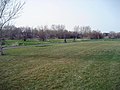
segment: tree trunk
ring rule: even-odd
[[[4,55],[3,50],[2,43],[2,39],[0,39],[0,55]]]
[[[26,38],[22,39],[25,41],[26,41]]]
[[[66,36],[65,34],[64,37],[64,43],[67,43]]]
[[[66,38],[64,39],[64,43],[67,43]]]
[[[76,37],[74,35],[73,42],[77,41],[76,40]]]
[[[67,43],[67,41],[65,37],[64,39],[64,43]]]
[[[3,55],[3,51],[2,42],[2,27],[0,27],[0,55]]]

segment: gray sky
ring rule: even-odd
[[[73,27],[76,25],[84,26],[88,25],[92,27],[92,29],[97,29],[103,32],[115,31],[118,32],[120,31],[120,0],[26,0],[26,4],[24,7],[22,15],[15,21],[15,25],[18,26],[25,26],[36,27],[42,25],[47,25],[49,26],[53,24],[62,24],[66,25],[66,29],[71,30],[73,30]]]

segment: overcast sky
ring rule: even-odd
[[[15,21],[15,25],[18,26],[25,26],[36,27],[42,25],[47,25],[49,26],[53,24],[62,24],[66,25],[66,29],[71,30],[73,30],[73,28],[75,25],[86,26],[91,26],[91,28],[96,30],[97,29],[103,32],[115,31],[118,32],[120,31],[120,0],[26,0],[26,3],[22,12],[23,12],[21,16]]]

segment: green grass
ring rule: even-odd
[[[45,42],[37,40],[29,40],[25,41],[21,40],[6,40],[5,44],[7,45],[5,46],[25,46],[32,45],[45,44],[50,42]]]
[[[57,43],[62,43],[65,41],[62,39],[49,39],[46,41],[42,41],[35,39],[30,39],[26,41],[20,40],[7,40],[5,41],[5,45],[3,45],[7,47],[10,46],[28,46],[33,45],[44,44]],[[73,42],[73,39],[67,39],[68,44],[69,43]],[[79,41],[78,39],[77,41]]]
[[[36,46],[26,48],[10,49],[6,51],[6,55],[4,56],[0,56],[0,90],[119,90],[120,88],[120,42],[118,41],[87,41],[85,42],[78,42],[63,44],[54,44],[50,46],[42,47],[34,47]]]

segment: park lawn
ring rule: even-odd
[[[34,45],[47,44],[60,43],[64,43],[64,39],[47,39],[46,41],[42,41],[37,39],[27,39],[26,41],[20,40],[5,40],[5,44],[4,47],[15,46],[27,46]],[[73,42],[73,39],[67,39],[68,44],[69,43]],[[75,41],[77,42],[82,41],[80,40],[82,39],[78,39],[78,40]],[[83,38],[83,40],[84,40],[84,39]]]
[[[50,46],[37,46],[22,48],[10,49],[6,51],[6,55],[4,56],[0,56],[0,90],[119,90],[120,88],[120,42],[118,41],[87,41],[85,42],[78,42],[62,44],[53,44]]]

